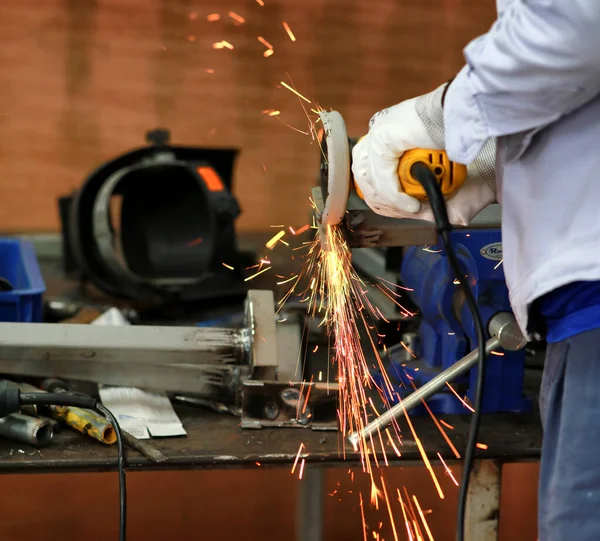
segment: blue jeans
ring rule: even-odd
[[[540,394],[540,408],[544,432],[540,474],[538,519],[539,541],[600,541],[600,329],[596,329],[548,346]]]

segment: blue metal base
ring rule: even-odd
[[[425,248],[416,246],[407,248],[404,254],[400,273],[403,285],[412,290],[408,294],[421,311],[422,318],[413,349],[418,359],[413,359],[401,348],[390,354],[392,362],[388,371],[390,378],[398,383],[396,391],[400,396],[406,396],[414,390],[412,383],[418,388],[476,348],[476,333],[473,319],[466,303],[462,300],[460,286],[454,283],[454,276],[442,247],[439,245]],[[460,263],[464,270],[474,294],[484,325],[497,313],[511,310],[502,265],[501,230],[472,230],[453,231],[451,240]],[[522,396],[525,361],[525,351],[513,352],[498,352],[489,356],[487,362],[483,413],[531,411],[531,400]],[[470,411],[449,388],[429,399],[428,404],[433,412],[439,414],[466,413]],[[473,403],[477,372],[476,367],[460,380],[454,382],[453,387],[463,399],[466,394],[469,403]],[[397,397],[388,397],[394,403]],[[376,380],[382,376],[375,373]]]

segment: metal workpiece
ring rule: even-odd
[[[245,324],[249,338],[247,343],[249,347],[250,363],[255,372],[260,372],[259,376],[271,379],[275,379],[277,363],[278,348],[276,323],[274,309],[275,300],[273,292],[269,290],[250,290],[247,295],[245,303]]]
[[[168,326],[96,326],[92,325],[2,323],[0,347],[0,358],[4,362],[33,362],[37,361],[52,362],[86,361],[152,365],[188,364],[193,365],[206,365],[216,363],[239,363],[244,361],[246,337],[243,330]]]
[[[349,247],[356,248],[389,247],[424,245],[431,245],[437,243],[438,235],[434,223],[422,220],[398,218],[392,218],[379,215],[369,208],[365,202],[352,193],[348,199],[347,209],[341,223],[345,226]],[[469,224],[468,228],[499,228],[501,221],[501,205],[494,204],[489,206],[477,215]],[[325,206],[322,189],[315,186],[312,190],[312,198],[315,204],[315,213],[318,220],[320,220]],[[456,227],[457,231],[463,227]]]
[[[300,353],[301,334],[298,325],[276,323],[273,292],[269,291],[249,290],[245,305],[245,328],[186,327],[170,326],[106,326],[67,324],[43,324],[3,323],[0,344],[0,373],[25,376],[52,377],[112,385],[141,387],[157,391],[192,393],[197,397],[228,404],[241,404],[242,381],[253,378],[261,380],[298,380],[294,376]]]
[[[404,413],[411,410],[441,390],[448,383],[467,372],[476,365],[479,359],[479,353],[476,348],[447,369],[443,371],[364,427],[362,431],[351,434],[348,439],[355,449],[358,445],[359,441],[385,429],[395,420],[399,419]],[[514,316],[510,313],[502,312],[494,316],[490,321],[489,328],[494,334],[485,344],[486,355],[499,348],[510,349],[518,349],[524,346],[516,333],[518,329]]]
[[[48,444],[53,438],[53,427],[51,422],[19,413],[12,413],[0,419],[0,436],[8,439],[25,443],[35,446],[43,446]]]
[[[250,380],[243,383],[242,428],[258,429],[265,427],[278,427],[311,428],[315,430],[338,430],[337,401],[339,389],[338,383],[299,383],[292,385],[288,382]]]

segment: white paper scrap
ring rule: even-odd
[[[99,392],[102,403],[116,416],[118,421],[123,428],[139,439],[147,439],[149,434],[154,437],[186,436],[186,432],[171,403],[167,396],[130,387],[102,387]]]

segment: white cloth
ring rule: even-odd
[[[488,33],[474,40],[465,49],[466,65],[449,87],[445,100],[444,115],[446,146],[450,159],[467,164],[476,157],[489,137],[498,138],[497,176],[499,199],[503,206],[502,218],[504,269],[513,309],[521,327],[530,339],[528,312],[532,302],[550,291],[574,281],[600,279],[600,184],[597,180],[600,162],[600,0],[498,0],[499,17]]]

